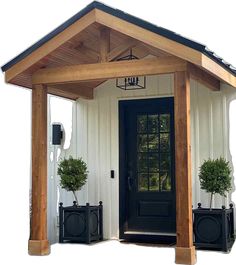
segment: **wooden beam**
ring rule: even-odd
[[[47,68],[39,70],[32,76],[32,84],[60,84],[64,83],[84,81],[104,79],[109,79],[121,77],[132,76],[152,75],[157,74],[161,74],[172,73],[176,71],[181,71],[186,70],[186,63],[180,59],[171,57],[159,57],[161,58],[144,59],[140,60],[124,61],[120,61],[103,63],[91,64],[87,64],[68,66],[52,68]]]
[[[95,10],[92,10],[92,11],[85,15],[63,31],[50,40],[48,41],[33,52],[17,63],[5,72],[5,78],[6,82],[10,82],[13,78],[27,69],[46,56],[53,51],[59,47],[64,43],[82,31],[90,25],[95,22]]]
[[[211,75],[207,72],[194,65],[190,63],[188,63],[187,66],[187,70],[188,70],[190,74],[190,78],[191,78],[201,83],[205,86],[212,90],[213,91],[219,91],[220,89],[220,82],[218,79]]]
[[[176,253],[176,263],[183,264],[194,264],[196,261],[195,252],[195,248],[193,245],[193,233],[192,210],[192,187],[191,164],[191,153],[190,130],[190,80],[189,73],[184,71],[185,72],[176,72],[174,76],[174,93],[175,125],[175,161],[176,169],[175,167],[176,189],[176,225],[177,223],[176,232],[177,236]]]
[[[107,13],[101,10],[95,9],[96,22],[113,29],[139,41],[143,42],[152,46],[160,49],[175,56],[176,56],[188,61],[192,61],[193,63],[200,64],[202,58],[201,53],[195,50],[177,42],[162,36],[143,28]]]
[[[111,51],[109,52],[108,57],[108,61],[111,61],[118,58],[120,55],[137,45],[137,41],[133,39],[129,39],[123,43],[115,48]]]
[[[170,54],[178,57],[201,67],[230,85],[236,88],[236,77],[211,59],[201,53],[201,52],[182,44],[162,36],[129,22],[114,16],[105,12],[101,10],[95,9],[96,22],[113,29],[124,34],[144,43],[154,47],[162,50]]]
[[[48,87],[48,93],[59,96],[68,98],[74,100],[80,98],[89,99],[93,99],[93,88],[87,87],[80,84],[73,83],[69,83],[69,84],[56,85]]]
[[[140,46],[148,51],[151,55],[159,57],[160,56],[171,56],[171,55],[161,50],[146,44],[142,43],[140,43],[140,45],[138,46]]]
[[[211,59],[205,55],[202,55],[202,65],[201,63],[202,68],[212,74],[217,78],[223,81],[236,88],[236,76],[235,76],[227,71],[226,69],[222,67]]]
[[[64,89],[60,89],[56,87],[50,87],[49,85],[48,90],[48,94],[52,94],[51,95],[60,97],[65,98],[71,100],[77,100],[79,98],[78,94],[70,92]]]
[[[107,62],[108,60],[108,54],[110,50],[110,29],[108,28],[102,28],[100,32],[100,61],[103,62]]]
[[[49,243],[47,237],[47,89],[42,85],[35,85],[32,90],[32,190],[31,197],[32,195],[31,214],[30,231],[29,250],[29,254],[34,255],[44,255],[49,254]]]

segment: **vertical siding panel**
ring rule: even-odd
[[[213,113],[211,92],[209,90],[210,89],[204,88],[208,90],[208,109],[209,108],[208,112],[209,118],[208,116],[209,122],[208,124],[209,136],[208,140],[209,144],[209,158],[212,159],[214,158],[213,147],[213,137],[214,139],[213,132]],[[215,207],[215,199],[213,199],[212,202],[212,207]]]
[[[196,173],[196,137],[195,139],[196,131],[196,119],[195,115],[196,111],[196,107],[195,84],[191,79],[190,82],[190,104],[191,108],[190,111],[191,129],[191,152],[192,170],[192,195],[193,205],[195,206],[197,202],[196,193],[196,183],[197,179],[195,175]]]
[[[95,184],[94,182],[95,187],[96,199],[96,203],[98,203],[101,199],[100,189],[99,172],[100,168],[99,153],[99,141],[100,137],[99,126],[99,115],[98,102],[96,99],[95,104],[94,112],[94,117],[90,119],[94,120],[95,130],[93,134],[93,136],[95,139],[95,143],[94,150],[96,158],[95,165]],[[91,152],[91,150],[88,151]]]
[[[223,146],[223,141],[222,136],[223,138],[223,134],[222,125],[223,127],[222,120],[222,109],[223,111],[222,104],[222,93],[220,92],[216,92],[213,96],[213,102],[212,106],[213,110],[213,148],[214,158],[219,158],[220,156],[224,156],[223,151],[224,147]],[[216,194],[215,196],[214,194],[214,207],[218,207],[217,208],[222,206],[222,199],[220,195]]]
[[[110,238],[110,191],[109,164],[109,158],[110,154],[108,153],[109,149],[110,138],[109,131],[109,122],[110,124],[109,115],[109,98],[105,97],[101,97],[103,98],[99,98],[99,113],[100,117],[99,124],[100,135],[99,142],[99,149],[100,171],[100,182],[101,200],[103,201],[104,207],[104,228],[106,228],[104,231],[104,237],[106,238]]]
[[[48,199],[47,208],[47,217],[48,223],[47,221],[48,229],[47,227],[48,234],[48,238],[50,242],[50,244],[56,243],[57,239],[56,237],[57,235],[56,226],[57,210],[56,212],[57,204],[57,193],[56,178],[55,165],[56,165],[55,161],[55,157],[56,147],[51,145],[51,111],[50,96],[48,96],[48,131],[47,135],[48,139],[48,172],[47,170],[48,178],[48,184],[47,201]],[[53,153],[53,160],[50,159],[51,153],[52,151]],[[31,178],[30,181],[32,181]]]
[[[202,85],[198,84],[198,93],[199,113],[199,143],[200,165],[202,164],[204,160],[209,158],[210,153],[209,152],[209,126],[208,128],[209,120],[209,110],[208,105],[209,101],[208,96],[208,91]],[[208,206],[209,195],[205,191],[201,190],[201,201],[204,207]]]
[[[108,190],[107,193],[108,193],[109,207],[108,215],[109,225],[108,238],[111,238],[111,228],[112,224],[111,219],[112,203],[112,192],[111,194],[112,189],[112,185],[110,176],[111,164],[111,132],[112,134],[111,127],[111,102],[110,97],[108,97],[107,116],[107,135],[108,137],[106,138],[107,144],[107,163],[106,167],[107,171],[106,176],[107,174],[107,181],[108,185],[107,186]]]
[[[88,186],[89,188],[88,193],[89,203],[93,204],[97,204],[98,202],[96,199],[97,196],[96,191],[97,189],[95,184],[96,182],[96,158],[97,160],[96,153],[96,139],[94,133],[95,132],[96,134],[96,120],[95,116],[96,112],[96,106],[95,102],[89,102],[88,107],[88,172],[89,170],[88,177]],[[92,153],[91,150],[95,150]]]
[[[199,115],[198,96],[198,91],[197,86],[195,81],[195,132],[194,130],[195,136],[195,145],[194,149],[195,153],[195,174],[194,172],[196,186],[195,187],[195,193],[196,203],[200,202],[201,200],[201,194],[199,176],[198,178],[200,164],[200,160],[199,141],[200,143],[199,132],[200,128],[199,127]]]
[[[110,152],[111,160],[111,170],[115,170],[115,178],[111,180],[111,238],[118,238],[118,234],[119,220],[119,155],[117,151],[118,149],[119,151],[119,145],[118,124],[118,116],[117,118],[118,110],[118,102],[117,98],[113,97],[111,99],[111,121],[110,119],[111,125],[111,142],[110,146],[111,146]]]
[[[157,92],[156,89],[157,85],[156,87],[157,77],[155,76],[150,76],[146,77],[146,83],[147,89],[143,89],[143,93],[140,95],[144,94],[145,96],[145,94],[151,96],[155,96]],[[141,93],[141,92],[142,91],[138,92]]]
[[[77,118],[78,122],[77,126],[78,130],[78,157],[82,157],[82,158],[87,164],[88,160],[88,156],[87,158],[88,150],[88,105],[87,101],[83,100],[79,100],[79,105],[78,103],[79,109],[79,114]],[[78,199],[80,204],[84,204],[89,201],[88,200],[88,183],[85,184],[85,185],[78,194]]]
[[[214,156],[213,151],[213,115],[212,104],[212,100],[210,92],[209,91],[210,96],[208,97],[209,103],[209,125],[208,123],[209,129],[209,156],[212,160]]]
[[[191,80],[191,113],[192,113],[191,120],[191,141],[192,161],[192,176],[193,190],[192,188],[193,194],[193,198],[194,202],[193,204],[195,208],[197,205],[197,203],[201,201],[200,188],[200,184],[198,175],[199,171],[199,159],[200,161],[199,152],[199,111],[198,94],[198,90],[199,90],[197,82],[193,80]]]
[[[173,81],[171,85],[171,77],[172,76],[164,74],[166,75],[159,75],[158,78],[158,94],[162,96],[169,95],[171,95],[173,90]]]
[[[195,139],[194,135],[195,127],[195,96],[194,98],[195,90],[194,84],[191,79],[190,82],[190,117],[191,125],[190,123],[191,129],[191,158],[192,180],[192,201],[193,205],[196,205],[196,199],[194,195],[196,194],[195,191],[196,185],[195,180],[196,182],[195,171],[195,152],[194,146],[195,148]]]
[[[213,149],[214,157],[216,158],[223,155],[222,150],[223,152],[223,143],[222,139],[223,135],[222,128],[222,103],[221,99],[222,95],[220,92],[215,92],[215,93],[213,96],[213,102],[212,106],[213,110],[213,144],[214,148]]]
[[[170,95],[173,95],[174,93],[174,74],[170,74],[172,75],[169,75],[170,81]]]
[[[84,142],[83,148],[82,151],[82,157],[84,161],[88,164],[88,103],[86,100],[84,103],[85,106],[84,107],[83,119],[84,127],[82,139]],[[88,202],[89,200],[89,195],[88,197],[89,189],[90,188],[87,182],[86,184],[83,188],[85,193],[85,199],[84,204]]]
[[[227,161],[228,160],[229,160],[228,154],[229,150],[229,129],[228,118],[229,108],[227,105],[227,100],[225,94],[222,98],[222,119],[223,127],[222,125],[223,135],[223,155]],[[229,204],[229,196],[227,193],[226,197],[223,197],[222,200],[222,205],[228,206]]]

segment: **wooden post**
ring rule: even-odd
[[[189,73],[184,71],[185,72],[175,72],[175,85],[174,89],[175,113],[175,160],[176,170],[175,168],[176,176],[176,217],[177,229],[176,263],[181,264],[195,264],[196,260],[195,248],[193,245],[193,234],[192,211],[192,188],[191,165],[190,119],[190,82]]]
[[[49,243],[47,237],[47,90],[45,86],[41,85],[35,85],[32,90],[32,190],[31,213],[31,218],[30,237],[28,245],[28,250],[30,255],[44,255],[49,254]]]

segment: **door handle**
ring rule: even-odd
[[[132,177],[128,177],[128,187],[129,191],[132,191],[133,183],[133,178]]]

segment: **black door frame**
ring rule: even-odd
[[[155,235],[154,234],[150,235],[144,233],[139,235],[135,234],[125,234],[127,226],[127,205],[128,193],[126,188],[126,180],[125,176],[126,172],[125,166],[126,156],[125,158],[126,152],[125,153],[126,140],[127,140],[125,136],[126,132],[125,114],[126,108],[132,104],[134,104],[138,101],[144,101],[148,100],[157,101],[160,99],[169,98],[173,98],[173,96],[168,97],[159,97],[155,98],[137,99],[131,99],[127,100],[125,99],[119,100],[118,104],[119,110],[119,169],[119,238],[122,239],[132,241],[158,242],[159,243],[176,243],[176,236],[174,235],[163,234],[163,235],[159,234]],[[172,166],[175,168],[175,165]]]

